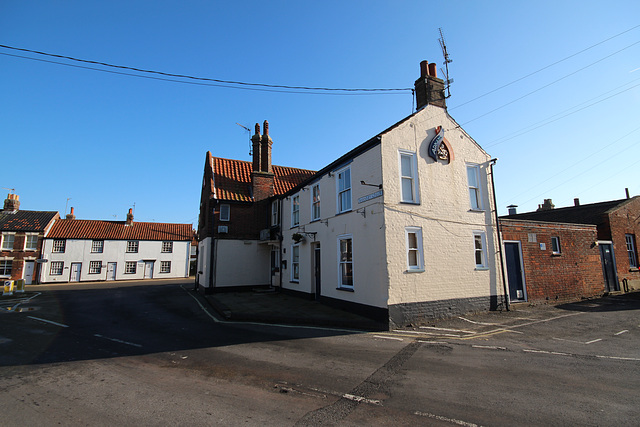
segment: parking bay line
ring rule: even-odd
[[[70,326],[63,324],[45,319],[43,319],[38,317],[30,316],[26,316],[29,318],[38,321],[66,328]]]
[[[143,346],[142,345],[125,341],[114,338],[107,337],[99,334],[94,334],[95,337],[106,339],[111,341],[136,347],[140,348]]]

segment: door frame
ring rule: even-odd
[[[82,262],[72,262],[70,265],[70,273],[69,280],[70,284],[72,282],[76,283],[81,281]],[[74,269],[73,270],[74,265],[78,265],[79,266],[78,271],[78,280],[71,280],[73,279],[73,275]]]
[[[515,240],[503,240],[503,248],[505,256],[505,261],[507,272],[507,288],[509,291],[509,302],[525,302],[528,300],[524,266],[523,258],[522,245],[521,241]],[[511,290],[508,281],[508,275],[509,277],[508,268],[509,268],[508,263],[506,260],[506,244],[517,244],[518,250],[519,259],[521,276],[522,283],[523,299],[513,298],[511,294]]]
[[[31,259],[26,259],[24,260],[23,269],[23,278],[25,281],[25,285],[29,285],[33,283],[33,279],[35,270],[35,260]],[[27,269],[26,267],[27,263],[31,263],[32,267],[30,276],[27,276],[26,271],[27,273]]]
[[[108,262],[107,265],[107,269],[106,280],[109,281],[114,281],[116,280],[117,268],[117,262]],[[109,267],[110,265],[114,265],[113,276],[112,280],[109,276]]]
[[[616,292],[620,290],[619,282],[618,279],[617,268],[614,249],[612,241],[598,240],[598,244],[603,275],[603,278],[605,287],[604,291],[609,293],[612,292]],[[611,252],[612,265],[614,284],[614,289],[610,289],[608,281],[606,280],[607,274],[605,270],[605,266],[602,246],[605,245],[610,246]]]
[[[144,279],[153,279],[153,272],[155,265],[155,260],[144,260],[143,280]],[[150,273],[148,277],[147,275],[147,265],[151,265]]]

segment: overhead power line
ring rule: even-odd
[[[62,55],[4,45],[0,44],[1,49],[2,48],[50,57],[58,58],[87,64],[98,65],[106,67],[132,71],[136,72],[197,81],[218,83],[228,85],[234,85],[228,87],[245,86],[250,87],[276,89],[307,91],[317,91],[354,93],[363,92],[381,93],[388,92],[405,92],[413,90],[410,88],[335,88],[321,87],[299,86],[267,84],[218,79],[171,73],[113,64],[97,61],[88,60]],[[106,71],[97,68],[85,67],[79,67],[101,71]],[[63,63],[52,61],[44,61],[64,65],[71,65]],[[119,73],[117,74],[134,75],[136,74]],[[28,59],[34,59],[36,58],[22,57]],[[23,57],[17,55],[9,55],[12,56]]]

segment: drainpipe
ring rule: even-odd
[[[497,238],[499,250],[500,263],[504,297],[506,310],[510,312],[510,303],[508,294],[507,290],[505,270],[504,269],[503,246],[502,248],[501,233],[499,223],[497,208],[497,202],[495,188],[494,172],[493,167],[498,160],[498,158],[494,158],[490,160],[490,168],[492,188],[493,195],[494,209],[495,218],[496,224]]]

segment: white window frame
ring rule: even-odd
[[[320,202],[321,204],[320,193],[320,184],[314,184],[311,189],[311,220],[314,221],[320,220],[321,216],[321,210],[320,212],[321,207]]]
[[[399,166],[400,196],[401,202],[405,203],[420,204],[419,190],[417,157],[416,153],[406,150],[399,150],[399,157],[398,155]],[[410,169],[406,175],[403,170],[403,158],[408,159]],[[408,182],[411,188],[409,197],[406,197],[404,187],[405,182]]]
[[[476,211],[480,211],[484,210],[483,205],[482,199],[482,195],[480,183],[480,166],[476,164],[467,164],[466,167],[467,175],[467,179],[469,194],[469,198],[471,210]],[[474,186],[470,180],[471,172],[476,181]]]
[[[0,273],[0,277],[7,278],[11,277],[13,266],[13,259],[11,258],[3,258],[5,259],[0,259],[0,263],[4,264],[3,265],[2,269],[3,273]],[[8,264],[10,267],[7,273],[7,268]]]
[[[299,282],[300,278],[300,244],[295,244],[291,246],[291,282]],[[297,251],[297,256],[295,255]]]
[[[274,200],[271,204],[271,226],[277,226],[279,223],[279,200]]]
[[[64,239],[54,239],[52,245],[52,253],[65,253],[66,247],[66,240]]]
[[[338,278],[338,289],[353,290],[355,282],[354,278],[353,247],[353,236],[350,234],[338,236],[337,241],[337,250]],[[342,260],[342,241],[350,241],[350,259],[346,260]],[[351,274],[351,283],[349,284],[344,282],[343,268],[345,268],[350,264]]]
[[[52,261],[50,267],[50,273],[48,273],[52,276],[62,275],[64,270],[64,262],[62,261]]]
[[[474,261],[476,270],[487,270],[488,268],[487,248],[486,241],[486,233],[483,231],[474,231],[473,234]],[[481,257],[481,261],[479,264],[477,258],[479,253]],[[481,246],[480,248],[476,247],[479,240]]]
[[[424,272],[424,257],[423,246],[422,231],[421,227],[409,226],[411,227],[405,227],[405,237],[407,261],[407,271],[412,272]],[[413,247],[410,236],[415,234],[415,247]],[[412,264],[412,254],[415,254],[415,264]]]
[[[219,216],[219,220],[222,221],[226,221],[224,222],[230,221],[230,205],[228,204],[221,204],[220,207]]]
[[[171,271],[171,261],[161,261],[160,272],[161,273],[170,273]]]
[[[125,267],[124,274],[136,274],[137,270],[137,261],[125,261]],[[132,267],[134,268],[129,268]]]
[[[161,253],[173,253],[173,241],[163,241],[162,244]]]
[[[291,226],[294,227],[299,225],[300,223],[300,196],[301,195],[297,194],[291,197]]]
[[[91,249],[91,253],[103,253],[104,249],[104,240],[93,240],[92,243]]]
[[[634,234],[627,233],[625,236],[625,240],[630,266],[630,268],[638,268],[637,254],[636,249],[635,242],[635,238]]]
[[[139,241],[137,240],[128,240],[127,242],[126,253],[138,253],[139,249]]]
[[[15,239],[15,233],[13,232],[6,232],[2,233],[2,242],[0,247],[2,251],[13,251],[14,247]],[[10,241],[10,246],[6,243]],[[8,238],[11,237],[10,239]]]
[[[551,242],[552,254],[555,255],[560,255],[561,253],[561,245],[559,236],[552,236],[551,238]]]
[[[337,214],[352,211],[352,186],[351,167],[348,166],[336,172],[336,178]],[[348,175],[348,184],[344,177]]]
[[[37,249],[38,241],[38,237],[39,237],[38,233],[25,233],[24,251],[36,251]],[[32,246],[28,245],[30,239],[32,239],[35,238],[35,242],[32,241]]]
[[[88,274],[101,274],[102,266],[102,261],[90,261],[89,264],[89,269]]]

